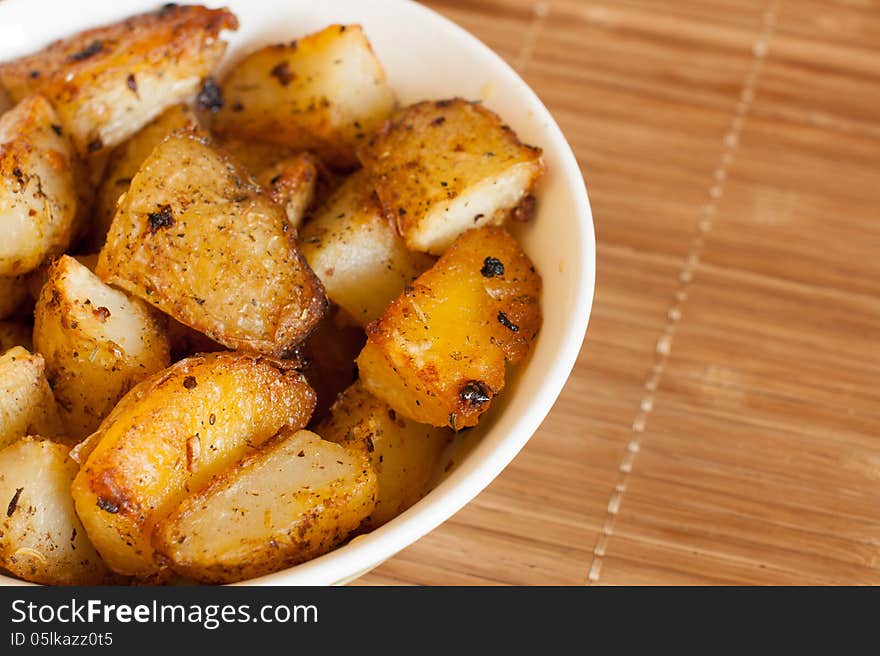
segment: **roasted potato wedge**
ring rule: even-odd
[[[386,402],[399,414],[422,423],[459,429],[475,425],[480,415],[489,408],[492,398],[504,387],[505,361],[515,363],[525,357],[541,325],[540,295],[541,278],[513,238],[503,228],[490,226],[464,232],[431,269],[419,277],[367,330],[367,343],[357,360],[360,377],[366,389]]]
[[[370,180],[360,171],[350,176],[308,223],[301,232],[300,243],[303,254],[314,272],[321,280],[328,298],[342,308],[362,327],[380,316],[385,309],[404,289],[415,278],[433,264],[434,258],[425,254],[409,251],[394,224],[385,217],[374,194]]]
[[[315,197],[319,163],[315,157],[309,153],[301,153],[298,155],[281,161],[265,170],[258,178],[258,182],[266,190],[273,201],[285,210],[289,225],[298,229],[303,222],[307,211],[311,206]]]
[[[171,512],[187,497],[286,426],[296,429],[306,425],[314,407],[314,393],[292,364],[238,351],[191,357],[142,382],[124,397],[91,438],[87,453],[79,452],[80,460],[86,459],[72,486],[76,509],[92,541],[111,569],[122,574],[141,576],[155,575],[163,567],[154,560],[151,536],[154,526]]]
[[[28,284],[26,278],[22,276],[4,277],[0,276],[0,319],[5,319],[16,313],[16,312],[22,305],[28,294]]]
[[[177,129],[198,128],[198,123],[195,113],[187,105],[179,104],[170,107],[126,141],[115,148],[110,155],[97,196],[92,214],[92,225],[87,246],[90,250],[99,251],[103,245],[117,208],[117,202],[122,194],[128,191],[131,182],[142,164],[158,143]]]
[[[0,565],[20,578],[36,583],[56,585],[94,585],[109,582],[110,573],[89,541],[86,533],[74,510],[69,488],[79,466],[68,457],[68,447],[52,441],[27,436],[0,450],[0,503],[5,510],[0,516]]]
[[[0,117],[0,232],[4,238],[0,242],[0,276],[16,276],[33,270],[49,257],[63,252],[69,245],[77,213],[78,201],[72,149],[67,139],[59,134],[57,114],[47,100],[40,96],[30,96]]]
[[[303,151],[291,148],[286,148],[275,143],[257,141],[251,138],[241,138],[216,136],[216,143],[234,159],[242,164],[255,179],[260,178],[266,170],[284,160],[297,156]]]
[[[360,382],[356,382],[343,393],[332,406],[330,416],[316,426],[315,431],[325,439],[363,453],[369,460],[378,477],[378,494],[375,509],[361,526],[361,530],[372,530],[392,519],[422,498],[427,484],[433,477],[438,467],[442,453],[455,434],[449,429],[432,427],[402,418],[385,403],[366,391]]]
[[[496,114],[479,104],[457,99],[418,103],[398,111],[359,151],[360,158],[370,177],[386,213],[396,220],[400,232],[411,249],[440,255],[463,231],[486,225],[500,225],[512,215],[525,215],[534,203],[533,190],[545,171],[540,149],[522,144],[513,132]]]
[[[53,261],[46,262],[26,276],[26,282],[28,293],[35,302],[39,297],[42,289],[49,277],[49,273],[53,263]],[[98,253],[71,256],[78,262],[89,270],[94,273],[97,263]]]
[[[170,106],[195,96],[204,77],[211,73],[224,54],[226,43],[219,38],[220,31],[237,29],[236,17],[225,9],[214,10],[195,5],[187,6],[167,5],[158,11],[139,15],[113,24],[86,31],[53,43],[40,52],[0,65],[0,81],[16,101],[35,93],[46,95],[58,111],[60,122],[72,139],[79,153],[85,155],[118,145]]]
[[[0,321],[0,353],[4,353],[9,349],[15,346],[20,346],[28,350],[32,350],[32,326],[27,324],[15,321]]]
[[[20,346],[14,346],[0,355],[0,448],[6,447],[22,437],[37,434],[48,437],[60,437],[64,431],[54,396],[45,376],[45,362],[41,354],[33,354]]]
[[[316,406],[312,419],[313,424],[323,418],[340,393],[348,387],[357,377],[357,368],[355,360],[365,344],[366,336],[362,328],[356,326],[337,308],[332,308],[314,331],[299,348],[297,353],[303,364],[302,370],[317,396]]]
[[[132,181],[130,189],[121,202],[98,261],[97,272],[105,281],[145,300],[185,324],[228,347],[282,356],[308,335],[327,308],[323,288],[296,247],[295,230],[290,227],[282,209],[272,202],[242,166],[201,136],[186,132],[173,134],[154,149]]]
[[[271,142],[297,149],[313,150],[327,163],[340,168],[354,168],[357,164],[355,149],[392,111],[395,101],[382,67],[359,25],[332,25],[319,32],[290,43],[265,47],[249,55],[232,69],[221,85],[225,104],[215,115],[212,127],[218,134]]]
[[[48,376],[59,404],[66,429],[72,438],[80,439],[93,432],[118,401],[134,384],[170,365],[169,349],[164,318],[146,304],[106,285],[84,266],[69,256],[62,256],[52,266],[35,309],[34,346],[46,359]]]
[[[363,454],[323,440],[312,432],[300,431],[284,433],[230,471],[218,477],[205,489],[185,499],[177,509],[156,527],[154,542],[157,550],[170,560],[173,569],[185,576],[211,583],[232,582],[263,575],[323,554],[344,540],[374,508],[377,490],[376,475]]]

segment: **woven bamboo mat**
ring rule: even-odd
[[[358,581],[362,584],[880,584],[880,4],[875,0],[547,0],[441,0],[427,3],[474,33],[515,66],[556,116],[580,160],[593,206],[598,240],[597,291],[587,338],[575,371],[550,416],[514,463],[480,496],[441,527]]]

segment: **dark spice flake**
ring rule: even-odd
[[[19,488],[17,488],[14,494],[7,507],[6,516],[9,517],[14,513],[17,507],[20,496],[23,490],[23,486]]]
[[[516,324],[512,323],[508,317],[503,311],[499,311],[497,318],[499,322],[505,327],[514,332],[518,332],[519,328]]]
[[[197,386],[197,379],[193,376],[189,375],[184,378],[183,385],[187,390],[191,390]]]
[[[126,79],[126,85],[135,95],[139,97],[138,92],[138,87],[136,79],[134,74],[129,74]]]
[[[483,382],[479,381],[470,381],[461,388],[459,395],[461,400],[472,407],[478,407],[491,400],[491,397]]]
[[[497,276],[503,276],[506,271],[502,262],[496,258],[492,257],[486,257],[481,271],[482,276],[489,278]]]
[[[215,113],[219,111],[224,105],[224,100],[222,91],[217,85],[213,77],[206,77],[196,99],[198,109]]]
[[[107,500],[102,497],[98,497],[97,504],[99,508],[112,514],[116,514],[119,510],[119,506],[111,501]]]
[[[166,228],[173,225],[174,221],[172,211],[170,205],[160,205],[158,210],[160,211],[148,214],[149,229],[151,234],[155,234],[160,228]]]
[[[74,62],[83,61],[99,53],[103,48],[103,43],[99,40],[95,40],[82,50],[69,56],[69,61]]]
[[[62,136],[63,132],[61,125],[51,124],[51,128],[56,135],[58,136]]]
[[[287,87],[296,77],[296,74],[291,70],[288,61],[281,61],[270,70],[270,75],[276,78],[280,85]]]
[[[96,137],[96,138],[89,142],[87,146],[87,150],[91,153],[99,151],[103,148],[103,142],[100,137]]]

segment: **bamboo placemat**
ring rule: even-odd
[[[566,0],[441,0],[427,3],[482,39],[515,66],[555,115],[580,160],[593,206],[598,240],[597,290],[587,339],[574,373],[550,416],[517,459],[488,489],[447,523],[358,581],[362,584],[879,584],[880,576],[880,5],[874,0],[607,0],[603,2]]]

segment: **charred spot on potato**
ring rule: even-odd
[[[491,401],[491,397],[485,385],[482,381],[470,381],[461,388],[459,395],[462,401],[472,407],[479,407],[488,402]]]
[[[497,276],[503,276],[505,271],[503,263],[496,258],[490,256],[485,258],[483,266],[480,270],[483,277],[490,278]]]
[[[85,48],[69,56],[69,62],[77,62],[86,60],[99,53],[100,53],[103,48],[103,43],[99,40],[94,40]]]
[[[138,95],[138,87],[136,79],[134,74],[129,74],[126,79],[126,85],[128,89],[132,91],[136,95]]]
[[[119,513],[119,506],[111,501],[99,496],[97,499],[97,506],[101,509],[109,513],[114,514]]]
[[[170,227],[174,222],[171,206],[166,204],[167,205],[161,205],[158,212],[150,213],[148,215],[149,230],[151,234],[155,234],[160,229]]]
[[[214,113],[218,112],[224,105],[224,100],[222,91],[215,81],[213,77],[207,77],[204,81],[202,86],[197,96],[196,102],[198,109]]]
[[[510,321],[506,313],[502,311],[499,311],[497,316],[498,322],[502,324],[506,328],[514,332],[518,332],[520,327]]]
[[[89,153],[97,152],[103,148],[103,143],[102,138],[98,137],[88,142],[87,149]]]
[[[165,16],[179,6],[177,3],[167,3],[162,6],[157,12],[159,16]]]
[[[183,385],[186,389],[191,390],[197,386],[197,381],[195,377],[191,375],[187,375],[183,381]]]
[[[15,492],[7,507],[6,516],[10,518],[15,511],[17,507],[20,496],[23,490],[23,487],[18,487]]]
[[[288,61],[281,61],[270,70],[270,75],[276,79],[282,86],[287,86],[296,78],[296,74],[291,70]]]
[[[30,79],[35,79],[40,77],[40,71],[38,70],[31,70],[29,74]]]
[[[106,306],[101,306],[94,309],[93,313],[98,320],[102,323],[105,323],[107,319],[111,316],[111,312]]]
[[[58,136],[62,136],[63,132],[61,125],[53,124],[50,126],[54,133]]]
[[[437,127],[441,125],[445,122],[446,118],[443,116],[439,116],[431,121],[430,125],[434,127]]]

